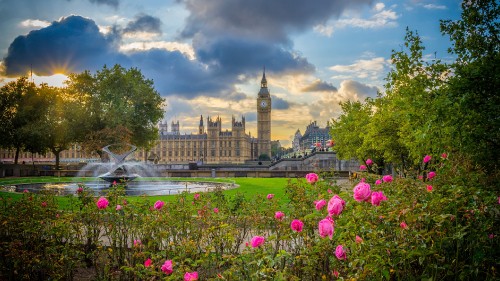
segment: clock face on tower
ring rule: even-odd
[[[267,107],[267,102],[265,101],[261,101],[260,104],[261,107],[263,108]]]

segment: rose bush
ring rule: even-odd
[[[71,199],[70,211],[59,211],[52,194],[23,193],[18,201],[0,198],[0,276],[11,280],[72,279],[78,268],[89,268],[95,280],[182,280],[186,277],[202,280],[320,280],[353,279],[362,280],[465,279],[492,280],[498,279],[500,203],[498,191],[483,183],[484,174],[464,173],[464,163],[458,164],[448,157],[442,166],[436,159],[422,175],[432,169],[438,176],[433,177],[431,193],[426,178],[395,178],[375,186],[376,177],[363,172],[364,182],[353,182],[351,188],[340,188],[330,176],[319,173],[314,184],[305,179],[291,180],[285,188],[286,203],[281,205],[278,196],[270,200],[263,194],[250,198],[237,194],[230,196],[219,190],[194,196],[186,193],[176,195],[174,201],[158,205],[144,197],[130,202],[124,201],[123,187],[118,184],[108,193],[94,198],[86,187],[81,187]],[[318,202],[327,202],[327,208],[316,208]]]

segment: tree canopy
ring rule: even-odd
[[[495,169],[499,167],[500,135],[500,83],[499,4],[492,0],[463,1],[461,19],[455,21],[447,20],[440,21],[442,33],[450,36],[453,46],[449,51],[457,59],[451,63],[445,63],[436,59],[427,59],[424,55],[425,48],[418,32],[407,29],[404,46],[400,51],[392,51],[391,61],[393,67],[386,79],[385,92],[379,95],[376,99],[359,102],[348,101],[341,104],[342,110],[340,117],[332,121],[331,134],[336,143],[336,149],[340,158],[356,158],[362,161],[372,157],[378,164],[392,163],[403,173],[413,169],[421,169],[422,157],[428,154],[454,153],[467,158],[480,167],[487,169]]]
[[[94,74],[87,71],[77,74],[70,74],[65,82],[65,87],[53,87],[43,84],[38,86],[31,82],[24,76],[3,86],[0,90],[1,127],[0,132],[2,136],[0,143],[1,147],[16,149],[16,163],[19,150],[24,150],[41,153],[49,150],[55,154],[57,167],[59,163],[59,156],[60,152],[69,148],[71,144],[79,143],[86,151],[101,153],[101,148],[109,144],[124,142],[129,142],[138,147],[147,148],[151,147],[158,138],[156,123],[163,117],[163,100],[154,88],[152,81],[145,78],[137,68],[126,69],[116,64],[113,68],[105,67]]]

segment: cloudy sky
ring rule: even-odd
[[[392,50],[401,50],[406,27],[417,31],[424,40],[426,57],[450,60],[447,49],[450,45],[448,37],[442,36],[439,30],[439,19],[458,19],[460,15],[460,0],[402,0],[398,1],[340,0],[140,0],[0,0],[0,56],[0,85],[24,75],[29,75],[31,68],[36,83],[46,82],[61,87],[65,74],[87,70],[94,72],[106,65],[119,64],[127,68],[138,67],[148,79],[153,79],[156,90],[167,100],[165,119],[169,122],[179,119],[182,133],[196,132],[200,116],[221,116],[224,128],[230,129],[231,115],[239,119],[245,115],[247,122],[247,131],[256,137],[256,99],[264,66],[273,101],[272,122],[272,138],[289,147],[293,135],[297,129],[304,131],[307,124],[316,120],[321,127],[339,114],[339,102],[347,100],[362,100],[383,90],[384,80],[390,68],[389,60]]]

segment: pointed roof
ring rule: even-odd
[[[268,97],[270,95],[269,91],[267,87],[267,80],[265,74],[265,66],[263,70],[263,75],[261,81],[261,88],[258,94],[260,95],[258,96]]]

